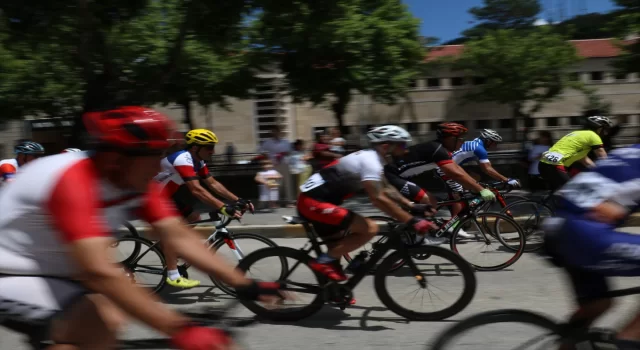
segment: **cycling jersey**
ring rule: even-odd
[[[459,150],[455,151],[452,156],[453,161],[459,165],[468,164],[472,164],[476,162],[483,163],[490,163],[488,157],[488,153],[484,146],[484,142],[480,138],[476,138],[476,139],[469,141],[464,142]]]
[[[83,239],[97,237],[109,237],[127,221],[139,218],[151,223],[177,215],[170,203],[163,195],[158,184],[154,182],[150,183],[147,193],[136,193],[119,189],[98,176],[94,163],[85,153],[65,153],[35,160],[21,171],[21,175],[0,191],[0,280],[0,321],[18,320],[26,323],[46,326],[53,315],[67,307],[87,291],[76,282],[70,280],[80,272],[71,257],[68,244]]]
[[[543,163],[567,167],[588,155],[591,150],[601,148],[603,147],[603,143],[599,135],[593,131],[589,130],[577,130],[566,135],[557,142],[546,152],[542,154],[541,161]]]
[[[16,159],[6,159],[0,161],[0,176],[3,181],[5,181],[14,177],[19,167]]]
[[[180,150],[168,156],[161,161],[161,171],[155,178],[155,180],[161,183],[164,188],[164,192],[171,198],[186,181],[197,180],[211,176],[204,160],[195,163],[191,154],[185,150]]]
[[[395,164],[385,167],[385,172],[390,171],[404,178],[413,177],[436,168],[453,162],[451,155],[439,141],[431,141],[409,147],[406,155],[399,159],[395,160]]]

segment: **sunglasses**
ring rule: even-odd
[[[203,148],[209,151],[214,151],[215,147],[215,145],[208,145],[204,146],[201,146],[201,148]]]

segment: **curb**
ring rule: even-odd
[[[302,225],[298,224],[294,225],[288,224],[278,224],[276,225],[236,225],[227,227],[229,230],[235,233],[242,233],[247,232],[259,234],[269,238],[306,238],[307,236]],[[198,232],[203,238],[207,238],[213,231],[213,226],[198,226],[193,229]],[[640,214],[633,214],[622,227],[629,227],[640,226]],[[135,227],[140,233],[148,231],[149,227],[146,226],[142,227]],[[125,228],[119,231],[122,232],[128,232]]]

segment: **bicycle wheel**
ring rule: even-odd
[[[291,300],[285,300],[275,304],[261,305],[261,301],[241,300],[242,304],[258,316],[273,321],[297,321],[310,316],[317,312],[323,307],[325,300],[325,291],[323,287],[327,282],[326,278],[310,268],[307,262],[312,258],[302,251],[288,247],[279,247],[263,248],[250,254],[240,261],[238,268],[243,271],[252,274],[251,278],[262,280],[277,280],[285,284],[284,290],[295,294],[295,298]],[[273,266],[283,259],[287,259],[287,265],[292,267],[286,269],[285,278],[280,279],[271,277],[264,278],[262,273],[273,272]],[[311,300],[308,305],[299,307],[286,303],[300,301],[307,295]],[[257,264],[271,258],[264,268],[258,268]],[[295,282],[305,276],[308,283]],[[274,274],[280,276],[282,273],[277,266]],[[297,271],[303,267],[309,272]],[[254,276],[257,271],[261,276]]]
[[[526,243],[524,231],[516,221],[504,214],[489,212],[483,212],[465,217],[455,230],[450,240],[450,248],[461,256],[479,271],[494,271],[503,269],[510,266],[518,260],[524,252]],[[458,238],[459,228],[465,226],[465,223],[472,227],[475,226],[475,230],[467,230],[467,233],[475,235],[471,238]],[[487,232],[485,225],[480,224],[485,221],[493,223],[493,232]],[[492,262],[484,262],[490,258]],[[496,250],[489,253],[490,249]]]
[[[140,237],[140,235],[136,228],[129,222],[125,222],[123,226],[127,229],[128,233],[129,234],[117,234],[116,237]],[[141,246],[139,243],[135,243],[135,244],[131,250],[131,255],[127,258],[122,260],[124,261],[135,258],[140,252]]]
[[[477,283],[473,268],[463,259],[458,255],[446,249],[433,246],[418,246],[410,248],[406,251],[396,251],[385,258],[378,268],[374,277],[374,284],[376,292],[381,301],[388,309],[401,316],[411,320],[428,321],[442,320],[461,312],[471,301],[476,291]],[[444,308],[440,308],[434,311],[417,311],[423,309],[412,306],[406,307],[401,305],[392,298],[389,290],[397,288],[401,282],[411,281],[415,291],[402,293],[412,295],[413,299],[419,299],[424,302],[426,298],[428,301],[448,299],[455,300]],[[428,259],[419,262],[427,268],[426,272],[421,272],[414,258],[407,259],[407,264],[411,270],[409,273],[397,276],[391,275],[387,268],[391,267],[399,258],[406,258],[406,256],[428,256]],[[456,291],[445,291],[451,288],[451,276],[462,275],[463,287],[452,288]],[[445,277],[440,286],[436,287],[434,283],[435,277]],[[428,297],[415,297],[422,290],[428,292]],[[431,297],[437,293],[441,293],[441,296]],[[428,288],[434,286],[433,290]]]
[[[534,201],[529,200],[527,201],[517,202],[509,205],[502,210],[502,213],[507,213],[514,218],[523,229],[527,243],[525,251],[532,252],[542,248],[544,239],[544,232],[542,229],[542,222],[547,218],[553,216],[553,211],[548,205]]]
[[[505,206],[512,204],[517,202],[531,200],[525,196],[521,195],[513,194],[506,193],[508,194],[503,194],[502,197],[503,198],[505,202]],[[504,208],[500,202],[496,201],[490,205],[486,211],[491,212],[499,212]]]
[[[363,250],[368,252],[370,257],[375,251],[376,247],[386,242],[389,238],[384,234],[388,232],[388,224],[397,222],[395,219],[384,216],[369,216],[366,218],[376,221],[380,227],[380,232],[368,243],[363,246],[359,251]],[[396,263],[391,265],[389,272],[393,272],[402,267],[405,263],[403,259],[399,259]],[[412,234],[406,230],[400,234],[402,234],[402,240],[405,242],[412,242],[413,238]],[[350,252],[343,256],[348,263],[353,259]],[[383,259],[380,260],[377,265],[368,272],[374,273]],[[352,253],[355,255],[357,251]]]
[[[545,337],[551,335],[562,339],[560,326],[553,321],[541,315],[527,311],[506,309],[481,313],[466,319],[447,329],[437,337],[431,346],[426,348],[432,350],[439,350],[458,349],[457,342],[463,334],[475,331],[472,343],[476,349],[552,349],[557,348],[557,339],[554,346],[547,341],[541,347],[531,347],[541,343],[539,337],[533,337],[530,341],[523,342],[521,337],[531,337],[535,331],[543,331]],[[528,326],[526,330],[514,329],[513,324],[506,328],[504,323],[513,323]],[[500,323],[495,331],[479,330],[480,327]],[[470,338],[459,343],[469,345]],[[495,337],[487,335],[494,334],[498,331],[501,336]],[[513,346],[505,345],[513,340]],[[524,345],[532,346],[526,348]],[[505,333],[505,329],[510,330]]]
[[[221,254],[220,250],[224,246],[229,248],[233,256],[226,258],[230,261],[239,261],[252,252],[265,247],[279,247],[275,242],[268,238],[258,234],[248,233],[241,233],[233,234],[229,233],[229,238],[219,239],[215,241],[211,248],[215,249],[217,254]],[[214,285],[227,294],[234,296],[236,295],[235,290],[223,282],[219,281],[213,276],[209,276]],[[284,258],[280,260],[283,267],[281,276],[284,276],[287,270],[287,262]]]
[[[150,290],[154,293],[158,292],[163,288],[166,283],[167,274],[165,257],[153,242],[140,237],[132,237],[128,236],[119,239],[110,246],[110,248],[115,248],[115,251],[111,252],[115,259],[115,261],[123,266],[125,270],[136,283],[142,287]],[[140,252],[134,256],[129,252],[136,247],[140,247]],[[128,257],[121,260],[118,257]]]

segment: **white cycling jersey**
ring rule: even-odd
[[[191,154],[185,150],[180,150],[162,159],[161,164],[161,172],[154,178],[157,182],[161,183],[164,188],[165,193],[169,196],[173,195],[185,181],[197,180],[203,178],[205,178],[210,175],[206,163],[202,160],[199,162],[195,163]]]

